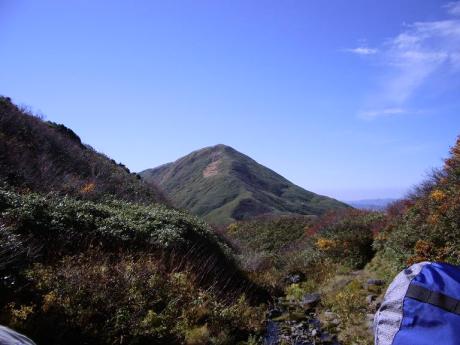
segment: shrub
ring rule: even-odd
[[[341,217],[326,215],[327,221],[319,220],[321,227],[313,226],[316,227],[314,238],[315,240],[315,246],[319,253],[320,258],[326,258],[340,264],[348,266],[353,269],[357,268],[361,268],[370,261],[374,254],[372,246],[374,235],[378,230],[385,220],[385,216],[381,213],[365,211],[352,210],[350,211],[341,212]]]
[[[164,344],[179,344],[184,342],[188,331],[207,325],[211,344],[218,344],[217,340],[222,332],[227,333],[230,343],[247,339],[250,334],[258,332],[263,314],[260,308],[253,307],[254,296],[265,298],[264,292],[252,284],[238,268],[229,248],[201,221],[187,213],[157,205],[146,206],[127,202],[110,200],[99,202],[86,201],[54,195],[20,194],[0,187],[0,234],[10,241],[0,242],[0,249],[39,247],[39,258],[19,258],[19,270],[8,269],[18,283],[9,287],[9,294],[0,294],[0,322],[18,328],[40,343],[51,344]]]
[[[374,246],[379,252],[380,260],[387,262],[387,265],[392,267],[393,274],[407,265],[425,260],[436,261],[444,261],[456,264],[460,264],[460,175],[460,138],[451,150],[451,156],[445,160],[445,165],[442,170],[434,171],[430,179],[423,183],[408,197],[404,211],[391,219],[390,223],[376,240]]]
[[[233,302],[225,302],[209,289],[205,290],[197,286],[192,273],[185,272],[167,273],[153,254],[132,254],[121,252],[110,255],[93,249],[77,255],[67,256],[55,264],[35,264],[26,274],[35,291],[34,305],[11,306],[4,311],[9,317],[8,323],[26,331],[37,340],[49,344],[55,344],[63,341],[68,344],[78,344],[83,339],[90,344],[111,344],[115,343],[134,344],[178,344],[184,341],[188,344],[205,344],[224,330],[235,340],[245,340],[250,333],[259,333],[262,315],[261,310],[250,306],[244,296]],[[81,333],[81,337],[69,338],[71,332]],[[206,312],[197,313],[200,308]]]
[[[336,313],[341,322],[339,327],[340,329],[339,340],[345,344],[368,345],[372,344],[371,337],[364,322],[367,308],[366,299],[366,292],[362,287],[360,280],[353,280],[342,289],[338,291],[333,291],[325,296],[322,303],[330,310]]]

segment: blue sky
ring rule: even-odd
[[[460,2],[417,0],[248,1],[244,0],[214,1],[186,0],[180,1],[0,0],[0,93],[56,122],[63,123],[76,131],[86,143],[137,171],[171,161],[196,149],[220,143],[230,145],[283,175],[304,188],[346,200],[401,196],[409,188],[423,179],[431,168],[440,166],[460,131]]]

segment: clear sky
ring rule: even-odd
[[[197,149],[219,143],[230,145],[283,175],[304,188],[345,200],[399,196],[422,179],[431,168],[440,166],[460,131],[460,2],[425,0],[277,0],[185,0],[181,1],[15,0],[0,0],[0,93],[56,122],[63,123],[74,130],[87,143],[136,171],[166,163]]]

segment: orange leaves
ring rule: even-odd
[[[435,201],[436,202],[440,202],[444,200],[446,198],[446,194],[442,191],[438,189],[434,189],[436,190],[432,191],[430,195],[431,199]]]
[[[424,261],[444,261],[449,254],[453,250],[447,246],[442,247],[438,247],[433,243],[429,241],[423,240],[418,240],[414,247],[414,255],[408,258],[407,265],[412,265],[412,264]]]
[[[438,224],[439,220],[439,215],[437,214],[432,214],[427,217],[427,221],[430,225],[434,225]]]
[[[324,251],[328,251],[337,247],[337,241],[325,238],[319,238],[316,242],[316,247],[320,250]]]
[[[92,192],[96,189],[96,184],[94,182],[91,182],[87,183],[81,188],[80,193],[84,194],[88,194]]]
[[[455,169],[459,167],[460,167],[460,136],[457,140],[456,144],[451,148],[450,153],[451,153],[451,157],[445,160],[445,168],[448,169]]]

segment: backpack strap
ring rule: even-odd
[[[453,298],[442,293],[433,291],[419,285],[413,283],[410,284],[406,294],[406,298],[407,297],[426,303],[430,304],[443,309],[450,312],[460,315],[460,300]]]

